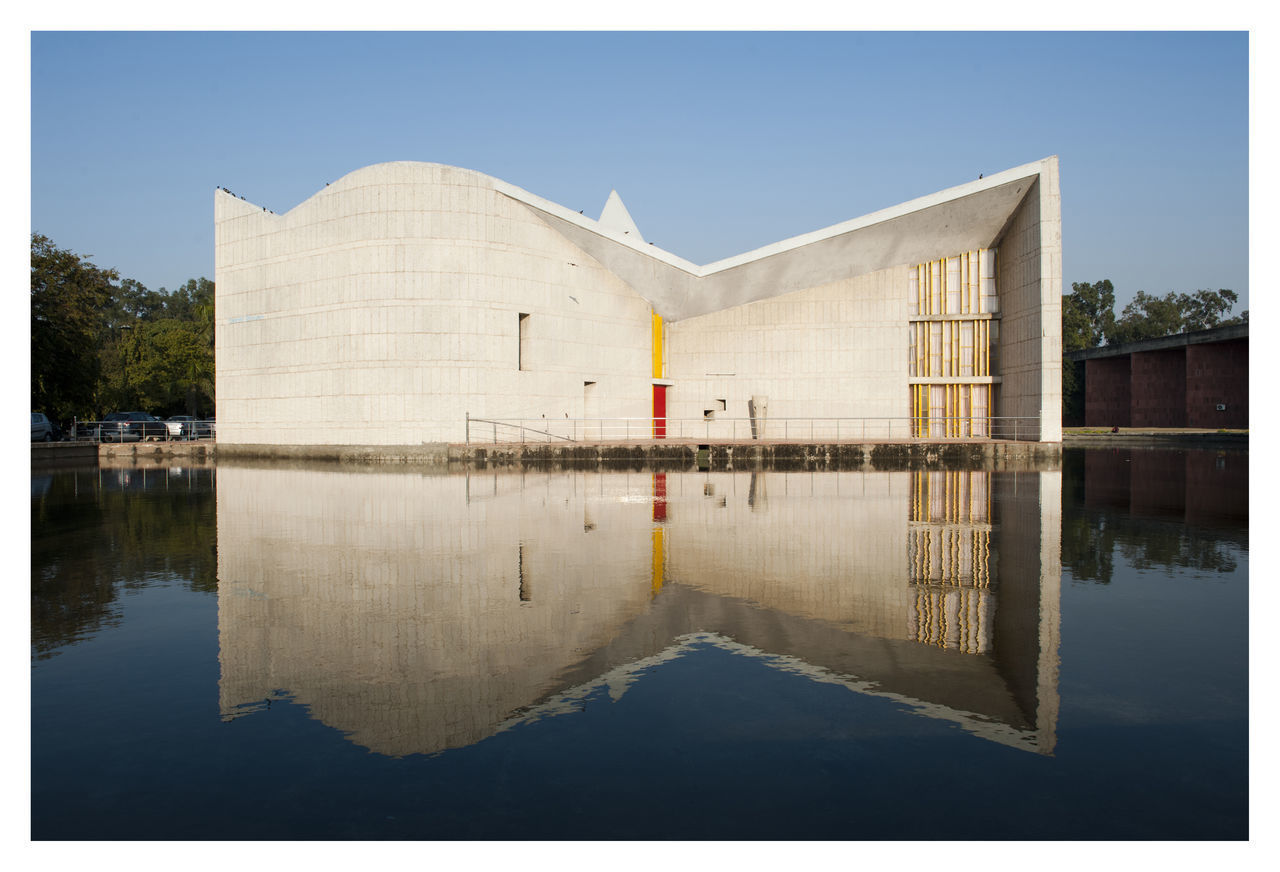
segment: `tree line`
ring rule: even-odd
[[[205,418],[214,415],[214,283],[206,278],[193,278],[174,290],[151,290],[135,280],[120,277],[116,270],[98,267],[87,257],[58,247],[47,237],[34,233],[31,238],[31,371],[32,411],[42,411],[55,421],[98,420],[113,411],[145,411],[162,418],[181,413]]]
[[[1094,283],[1074,282],[1071,293],[1062,296],[1062,342],[1064,355],[1069,352],[1132,342],[1216,327],[1248,323],[1248,309],[1233,317],[1228,316],[1238,300],[1238,295],[1230,289],[1201,289],[1191,293],[1169,293],[1162,297],[1139,291],[1117,318],[1114,311],[1115,295],[1112,281],[1105,279]],[[1084,392],[1083,365],[1071,362],[1064,357],[1062,371],[1063,423],[1083,423]]]

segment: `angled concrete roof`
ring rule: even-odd
[[[499,193],[528,207],[534,214],[623,280],[667,320],[676,321],[900,265],[918,263],[996,244],[1008,222],[1041,173],[1059,160],[1052,156],[812,232],[792,237],[739,255],[700,266],[645,241],[616,191],[611,193],[598,221],[503,181],[473,170],[451,167],[447,169],[481,179]],[[318,199],[358,183],[371,173],[446,165],[404,161],[376,164],[349,173],[281,216],[220,189],[215,196],[215,207],[230,216],[257,214],[268,220],[286,220],[309,210]]]
[[[992,246],[1040,173],[1057,159],[1056,155],[873,213],[700,267],[642,240],[636,234],[622,233],[609,204],[599,222],[496,179],[495,189],[533,209],[540,218],[625,281],[667,320],[679,320],[899,265],[918,263],[968,250]]]

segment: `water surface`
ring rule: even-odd
[[[485,472],[466,475],[234,465],[62,472],[32,477],[32,828],[35,839],[474,838],[743,838],[747,839],[1247,838],[1247,453],[1068,450],[1061,472]]]

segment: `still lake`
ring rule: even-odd
[[[32,472],[31,731],[33,839],[1243,839],[1248,837],[1248,452],[1066,449],[1060,471],[485,471],[440,476],[400,470],[241,465]]]

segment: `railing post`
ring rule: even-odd
[[[497,425],[495,421],[493,424],[493,444],[497,445],[497,438],[496,431]]]
[[[464,414],[466,414],[466,427],[465,444],[469,444],[469,423],[470,425],[469,410]]]

